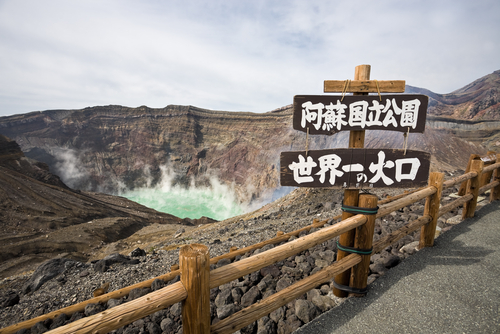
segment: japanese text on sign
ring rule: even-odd
[[[331,134],[345,130],[353,130],[376,129],[408,132],[424,132],[428,97],[424,95],[384,95],[381,102],[378,96],[345,96],[342,100],[341,96],[324,95],[320,96],[294,96],[294,129],[306,132],[308,128],[310,134]]]
[[[375,187],[395,187],[416,186],[420,183],[426,185],[429,169],[430,154],[417,151],[407,151],[405,156],[401,150],[349,149],[310,151],[307,156],[304,152],[282,152],[281,161],[281,186],[330,187],[334,186],[348,188]]]

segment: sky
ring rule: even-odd
[[[500,69],[500,0],[407,1],[339,0],[281,0],[272,1],[256,0],[141,0],[0,0],[0,116],[55,109],[76,109],[100,105],[146,106],[160,109],[170,104],[191,105],[212,110],[266,112],[292,103],[294,95],[323,94],[323,81],[353,79],[355,67],[362,64],[371,64],[371,80],[405,80],[408,85],[426,88],[437,93],[449,93]]]

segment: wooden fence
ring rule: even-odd
[[[93,303],[104,303],[113,298],[125,297],[132,289],[150,287],[155,278],[169,281],[180,274],[180,281],[136,299],[52,330],[49,333],[107,333],[182,301],[183,332],[187,334],[196,333],[232,333],[248,325],[347,270],[352,270],[350,286],[360,289],[366,288],[368,269],[371,255],[351,254],[313,274],[274,294],[212,325],[210,323],[210,289],[225,284],[322,243],[354,229],[356,230],[355,247],[364,249],[373,247],[373,253],[377,253],[414,231],[421,229],[419,248],[433,246],[438,217],[458,207],[463,206],[462,218],[474,217],[478,195],[490,190],[490,201],[497,200],[500,194],[500,154],[496,155],[491,151],[485,159],[475,155],[471,157],[465,174],[445,182],[443,173],[430,173],[429,186],[377,202],[375,195],[360,194],[360,207],[369,208],[379,206],[378,214],[374,215],[356,215],[327,227],[323,226],[331,219],[320,221],[315,219],[311,225],[289,233],[280,233],[274,238],[209,259],[207,246],[194,244],[180,248],[179,259],[179,268],[161,276],[31,319],[0,330],[0,334],[14,333],[23,328],[30,328],[38,322],[55,318],[62,313],[68,315],[85,310],[86,305]],[[380,239],[372,244],[375,218],[379,218],[419,201],[426,198],[423,216],[410,222],[400,229]],[[210,265],[222,259],[230,259],[270,244],[276,245],[289,240],[293,236],[297,237],[301,232],[322,227],[314,232],[255,255],[210,271]],[[440,207],[442,190],[460,184],[464,196]],[[336,215],[335,220],[341,217]]]

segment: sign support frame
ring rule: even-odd
[[[350,131],[349,142],[349,148],[364,148],[365,134],[365,130],[361,130],[359,131]],[[346,189],[344,192],[343,205],[350,206],[358,206],[359,190],[357,189]],[[359,65],[355,67],[354,80],[370,80],[371,65]],[[356,230],[353,229],[339,236],[339,243],[344,246],[353,247],[354,245],[355,234]],[[351,268],[334,277],[335,282],[341,285],[349,285],[351,273]],[[334,287],[333,292],[335,296],[343,298],[348,296],[347,292]],[[337,257],[336,261],[338,261],[350,254],[340,250],[337,250]],[[342,214],[341,220],[344,220],[354,215],[354,214],[343,211]],[[355,95],[368,95],[368,93],[352,93]]]

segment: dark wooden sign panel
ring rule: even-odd
[[[376,95],[345,96],[335,95],[296,95],[294,101],[293,129],[305,132],[309,129],[309,134],[316,135],[331,135],[340,131],[353,130],[382,130],[423,133],[425,128],[428,99],[426,95],[382,95],[382,100]]]
[[[289,152],[282,152],[280,159],[280,181],[282,186],[311,187],[366,188],[382,187],[403,188],[413,188],[427,185],[430,165],[430,154],[425,152],[407,150],[405,155],[403,150],[346,148],[348,149],[335,149],[308,151],[307,156],[305,151]]]

